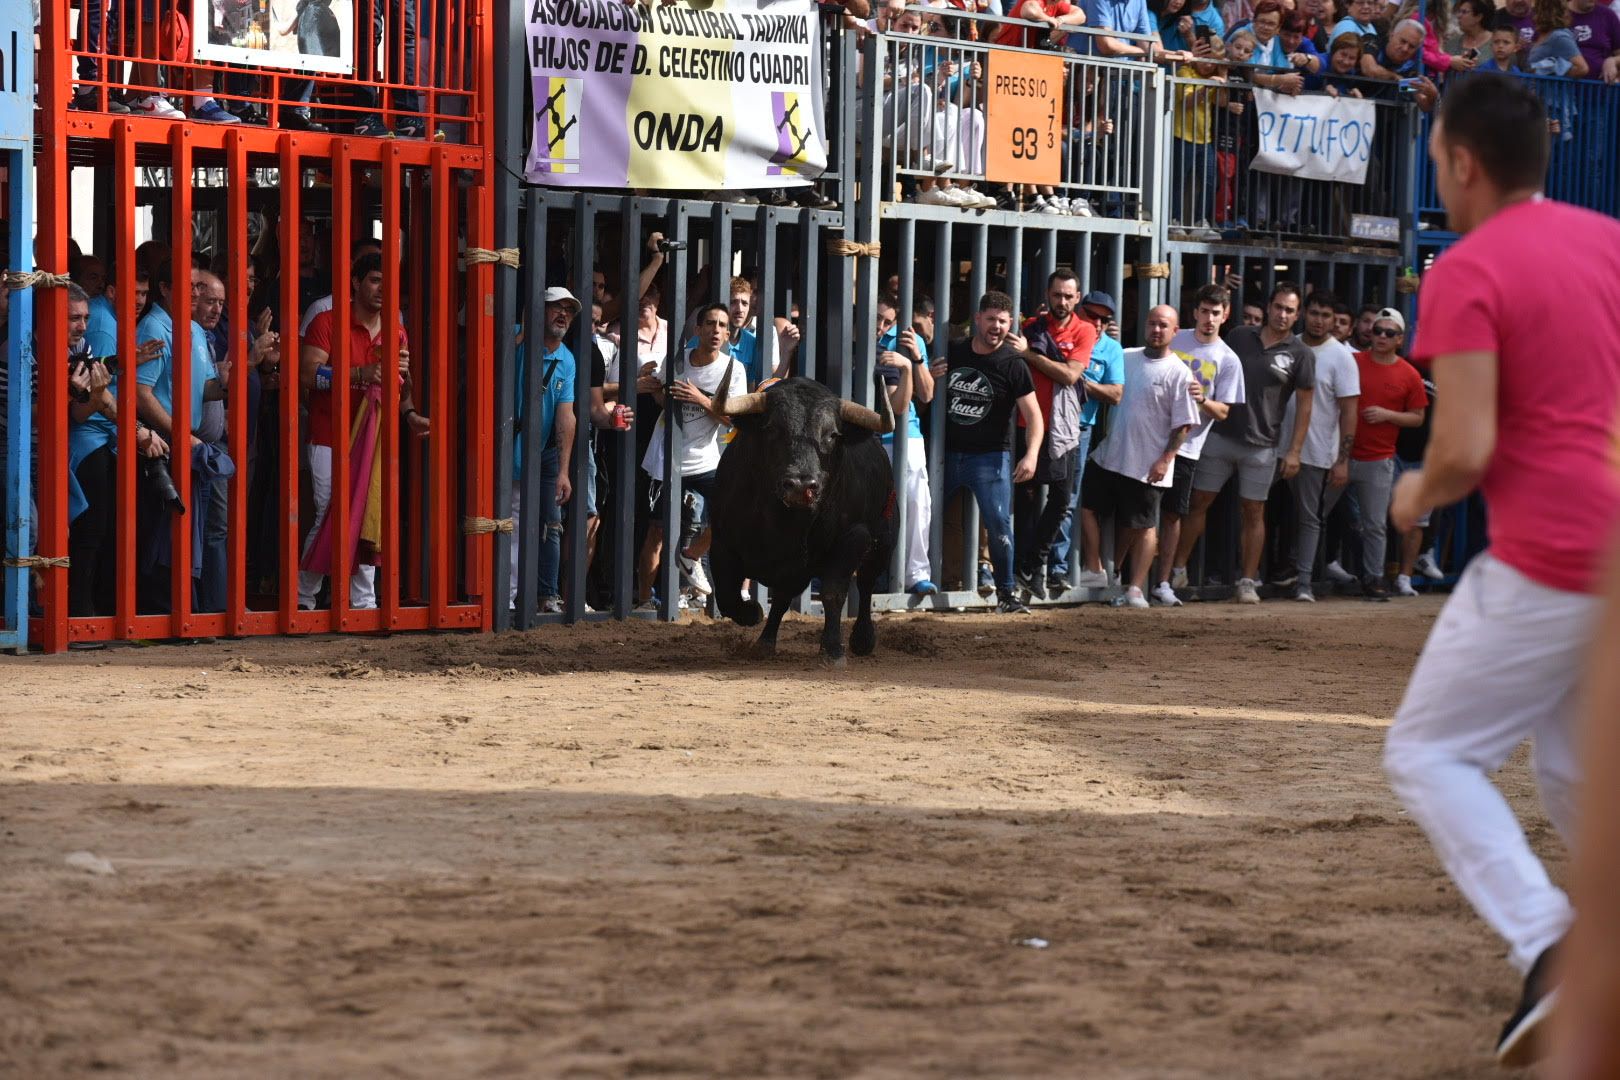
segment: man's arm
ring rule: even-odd
[[[1371,406],[1362,412],[1369,423],[1387,423],[1404,428],[1416,428],[1422,425],[1426,412],[1423,408],[1410,411],[1395,411],[1375,406]]]
[[[1116,406],[1121,402],[1123,394],[1123,384],[1108,384],[1098,383],[1082,378],[1081,383],[1088,398]]]
[[[592,423],[598,428],[610,430],[613,426],[613,416],[606,403],[607,397],[605,387],[592,387],[591,392],[590,416]]]
[[[1019,397],[1016,402],[1017,407],[1024,420],[1026,432],[1026,452],[1015,468],[1013,479],[1015,483],[1023,483],[1033,478],[1038,460],[1039,450],[1045,435],[1044,421],[1041,415],[1034,392],[1029,392]]]
[[[1330,471],[1329,483],[1337,488],[1348,484],[1348,465],[1358,423],[1359,395],[1349,395],[1337,399],[1340,435],[1335,462]]]
[[[137,415],[141,420],[164,436],[168,441],[173,442],[172,418],[155,396],[152,387],[142,384],[137,386]]]
[[[1418,519],[1433,508],[1458,502],[1479,486],[1494,452],[1497,433],[1498,356],[1495,352],[1479,351],[1444,355],[1434,358],[1431,368],[1437,393],[1433,424],[1423,466],[1400,476],[1392,498],[1391,514],[1398,529],[1411,529]]]
[[[1184,425],[1173,430],[1164,453],[1156,460],[1149,473],[1148,480],[1149,484],[1156,484],[1163,480],[1175,460],[1177,453],[1185,441],[1192,429],[1191,425]]]
[[[556,489],[556,500],[558,504],[567,504],[572,494],[570,469],[577,425],[574,412],[574,405],[572,401],[558,403],[554,422],[554,434],[558,445],[559,468]]]
[[[1295,390],[1296,412],[1295,425],[1290,446],[1283,458],[1280,474],[1283,479],[1290,479],[1298,473],[1303,445],[1308,431],[1314,398],[1314,389],[1302,389]]]
[[[1029,365],[1059,385],[1075,386],[1083,376],[1085,365],[1069,361],[1056,361],[1033,349],[1025,349],[1022,355]]]

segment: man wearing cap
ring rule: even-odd
[[[1067,589],[1073,535],[1077,534],[1078,500],[1089,454],[1091,436],[1103,404],[1117,405],[1122,397],[1125,376],[1123,350],[1114,327],[1115,305],[1111,295],[1095,289],[1081,299],[1078,313],[1097,324],[1099,333],[1087,366],[1076,387],[1082,403],[1074,480],[1070,493],[1069,516],[1064,519],[1053,541],[1047,584],[1049,594],[1059,595]],[[1106,587],[1105,577],[1092,587]],[[1082,585],[1087,579],[1082,571]]]
[[[1420,427],[1429,404],[1420,373],[1397,352],[1406,329],[1403,315],[1391,307],[1377,313],[1371,330],[1372,348],[1355,354],[1361,387],[1360,410],[1350,457],[1348,490],[1361,542],[1363,593],[1369,600],[1387,600],[1390,594],[1383,583],[1386,541],[1386,523],[1395,473],[1395,452],[1400,429]]]
[[[1062,267],[1048,277],[1046,312],[1025,322],[1022,333],[1027,343],[1023,356],[1028,365],[1047,434],[1041,446],[1034,477],[1014,489],[1016,576],[1019,587],[1038,600],[1048,596],[1046,567],[1061,524],[1072,517],[1071,502],[1078,485],[1081,418],[1081,400],[1076,388],[1087,370],[1100,333],[1098,317],[1079,305],[1079,283],[1074,271]],[[1043,484],[1047,488],[1044,506],[1039,495]],[[1025,428],[1020,417],[1020,440]]]
[[[539,439],[541,448],[540,506],[543,517],[539,558],[537,591],[542,613],[562,612],[558,580],[561,557],[562,508],[572,497],[570,466],[576,428],[575,405],[576,358],[564,341],[582,306],[567,288],[550,286],[544,293],[543,350],[535,368],[541,380],[538,396],[541,408]],[[531,395],[526,386],[527,364],[525,341],[519,340],[516,352],[516,385],[518,389],[514,422],[514,473],[512,513],[515,520],[519,518],[523,480],[523,456],[524,406]],[[516,606],[521,544],[512,543],[509,603]]]

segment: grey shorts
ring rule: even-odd
[[[1244,500],[1262,502],[1267,499],[1276,474],[1277,452],[1274,447],[1256,447],[1234,441],[1212,431],[1203,446],[1194,477],[1194,487],[1200,491],[1215,493],[1223,489],[1235,472],[1238,478],[1239,495]]]

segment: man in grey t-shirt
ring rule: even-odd
[[[1208,508],[1235,473],[1242,508],[1241,575],[1235,594],[1240,603],[1258,603],[1259,565],[1265,541],[1265,502],[1276,476],[1290,480],[1299,470],[1303,445],[1309,426],[1315,384],[1315,354],[1291,331],[1300,309],[1301,291],[1297,284],[1278,283],[1269,301],[1265,323],[1259,327],[1238,327],[1227,340],[1243,365],[1246,401],[1232,406],[1226,417],[1212,426],[1197,468],[1190,511],[1185,517],[1174,565],[1185,565],[1204,530]],[[1278,452],[1285,412],[1290,398],[1296,400],[1297,420],[1291,442],[1280,456]]]

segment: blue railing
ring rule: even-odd
[[[1600,81],[1534,76],[1524,77],[1543,100],[1551,122],[1555,125],[1546,189],[1548,197],[1620,218],[1620,86],[1609,86]],[[1422,128],[1424,152],[1418,155],[1416,214],[1420,221],[1427,221],[1433,230],[1443,229],[1444,211],[1436,192],[1432,164],[1425,152],[1432,116],[1425,116]]]

